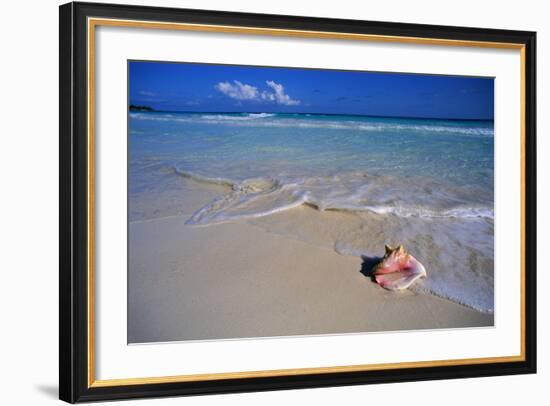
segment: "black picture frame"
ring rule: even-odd
[[[60,52],[60,102],[59,109],[60,143],[59,179],[60,183],[60,204],[59,333],[59,399],[72,403],[76,402],[168,396],[227,393],[366,384],[536,373],[536,74],[536,32],[442,26],[257,14],[74,2],[60,6],[59,48]],[[89,289],[87,276],[88,256],[88,206],[89,202],[87,168],[88,163],[87,142],[88,109],[87,104],[87,20],[91,17],[264,28],[275,29],[376,35],[383,36],[517,44],[524,49],[524,194],[524,280],[524,359],[511,362],[481,363],[362,371],[246,378],[236,378],[201,381],[154,383],[95,387],[89,383],[89,325],[88,300]]]

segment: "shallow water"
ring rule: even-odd
[[[374,255],[383,249],[383,241],[402,243],[427,266],[429,277],[415,288],[442,296],[482,311],[493,312],[493,122],[483,121],[429,120],[344,116],[291,114],[231,114],[138,112],[130,114],[130,220],[184,214],[188,226],[209,226],[228,221],[254,221],[264,226],[278,213],[305,205],[319,211],[343,211],[352,215],[354,221],[345,227],[333,225],[338,231],[326,239],[342,255]],[[308,236],[291,225],[269,226],[288,235],[318,241],[316,236]],[[203,188],[210,193],[208,201],[196,207],[190,189]],[[146,196],[154,196],[154,209],[143,203]],[[375,232],[382,238],[371,238]]]

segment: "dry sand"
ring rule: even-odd
[[[300,228],[347,221],[346,213],[321,213],[307,207],[300,207],[262,221],[229,223],[203,227],[185,226],[186,215],[131,222],[129,228],[130,259],[128,278],[128,343],[320,334],[488,326],[493,325],[493,314],[485,314],[429,294],[386,291],[374,283],[364,273],[369,267],[361,258],[340,255],[331,247],[278,233],[275,226],[271,231],[269,225],[301,221]],[[313,221],[314,216],[330,216],[326,222]]]

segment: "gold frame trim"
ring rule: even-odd
[[[514,362],[521,362],[526,360],[525,336],[526,332],[525,317],[525,151],[525,133],[526,129],[525,116],[526,105],[525,86],[525,44],[428,38],[315,31],[200,24],[173,23],[101,18],[89,18],[87,22],[88,88],[88,271],[87,275],[88,291],[88,388],[111,387],[119,386],[217,380],[321,374],[382,370],[390,370],[396,368],[414,368]],[[520,355],[511,356],[391,363],[307,368],[230,372],[153,377],[95,380],[95,317],[94,313],[95,301],[95,280],[94,276],[95,264],[95,205],[95,138],[95,30],[96,26],[108,26],[203,32],[231,33],[236,34],[348,40],[428,45],[491,48],[520,50],[521,115],[520,120],[521,208],[521,231],[520,308]]]

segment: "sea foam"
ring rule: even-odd
[[[198,182],[227,186],[229,190],[224,194],[195,212],[186,222],[191,225],[205,225],[241,219],[260,217],[286,210],[305,204],[319,210],[362,211],[406,217],[439,218],[493,218],[493,211],[488,202],[472,205],[472,198],[476,191],[445,186],[426,180],[420,186],[418,178],[414,184],[407,179],[353,172],[321,177],[300,177],[282,176],[278,179],[268,178],[253,178],[237,181],[221,178],[212,178],[177,168],[173,168],[176,174]]]
[[[462,136],[493,137],[493,128],[480,126],[473,122],[467,126],[446,125],[442,124],[403,123],[399,121],[390,121],[372,118],[367,121],[355,119],[340,120],[325,116],[286,115],[280,115],[272,113],[213,114],[153,114],[132,112],[129,117],[140,120],[169,121],[184,123],[207,124],[219,124],[244,127],[268,127],[291,128],[349,130],[369,132],[395,132],[402,131],[418,133],[439,134],[449,134]]]

